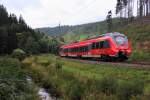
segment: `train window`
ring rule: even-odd
[[[85,45],[84,49],[85,47],[84,51],[85,50],[86,53],[87,51],[87,47]]]
[[[86,52],[88,52],[88,46],[86,46]]]
[[[110,48],[110,45],[108,41],[106,41],[108,40],[104,41],[103,46],[105,48]]]
[[[99,47],[99,42],[97,42],[96,45],[96,49],[100,48]]]
[[[79,52],[79,48],[77,46],[77,52]]]
[[[95,49],[96,47],[96,43],[92,43],[92,49]]]
[[[82,52],[82,47],[80,47],[80,52]]]
[[[76,52],[78,52],[78,48],[76,46]]]
[[[80,48],[78,46],[77,51],[78,52],[79,52]]]
[[[104,41],[101,41],[100,44],[100,48],[103,48],[104,44]]]
[[[76,52],[78,52],[78,48],[76,46]]]
[[[89,50],[88,46],[86,46],[86,52],[90,51]]]
[[[73,50],[71,47],[70,51],[72,52]]]
[[[84,47],[82,47],[82,52],[84,52]]]
[[[85,47],[83,47],[83,52],[85,52]]]

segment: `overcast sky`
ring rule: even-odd
[[[18,16],[21,14],[25,20],[28,25],[34,28],[43,27],[51,27],[58,26],[60,22],[61,24],[62,25],[75,25],[93,22],[100,21],[105,19],[108,11],[111,10],[113,11],[113,16],[115,16],[115,9],[116,1],[118,0],[0,0],[0,3],[4,5],[7,9],[9,13],[14,13]]]

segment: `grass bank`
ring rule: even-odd
[[[55,96],[59,96],[65,100],[149,100],[150,96],[150,70],[141,70],[124,67],[116,66],[108,64],[95,65],[89,64],[85,64],[77,62],[64,60],[55,56],[51,55],[41,55],[39,56],[33,56],[28,58],[23,61],[24,67],[34,80],[34,81],[40,85],[45,87],[51,90],[51,92],[54,92]]]

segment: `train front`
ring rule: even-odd
[[[131,46],[128,40],[127,36],[124,35],[119,33],[117,33],[113,35],[114,40],[116,45],[116,52],[117,52],[116,56],[120,59],[124,60],[128,59],[128,58],[131,54],[132,50],[131,52]]]

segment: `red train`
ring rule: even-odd
[[[117,60],[122,61],[127,60],[131,53],[131,47],[127,38],[124,34],[121,34],[117,32],[113,32],[115,33],[107,33],[94,38],[89,39],[81,42],[72,43],[67,45],[64,45],[60,47],[59,55],[63,57],[71,57],[88,58],[99,58],[105,61]]]

